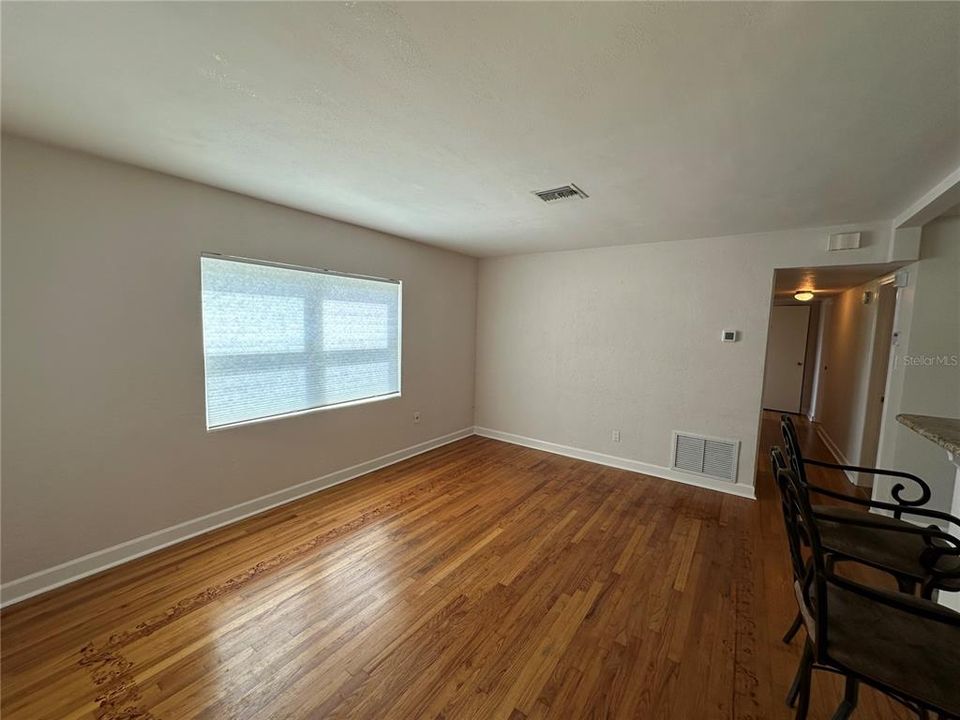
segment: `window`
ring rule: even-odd
[[[362,400],[395,396],[400,392],[400,312],[401,286],[399,282],[206,254],[201,257],[202,306],[207,428],[212,429]]]

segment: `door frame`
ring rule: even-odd
[[[823,374],[826,368],[823,364],[823,360],[827,356],[829,339],[827,329],[832,321],[833,298],[825,298],[820,301],[818,332],[815,352],[813,386],[811,392],[811,402],[807,417],[812,422],[818,422],[823,403]]]
[[[868,384],[868,392],[880,392],[880,399],[868,397],[863,426],[863,434],[861,438],[861,448],[870,448],[870,457],[861,456],[861,466],[876,467],[881,454],[882,443],[885,438],[884,424],[887,419],[885,409],[890,397],[892,372],[895,360],[894,353],[900,309],[901,288],[895,284],[895,273],[879,279],[877,291],[878,310],[875,324]],[[881,310],[881,293],[890,293],[892,289],[892,296],[887,310],[890,330],[889,335],[884,338],[877,334],[882,327]],[[870,482],[873,476],[861,474],[860,480]]]

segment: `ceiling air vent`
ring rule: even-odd
[[[730,482],[736,482],[739,445],[739,441],[696,435],[688,433],[674,432],[673,439],[672,468]]]
[[[589,197],[585,192],[575,185],[571,184],[543,191],[536,191],[533,193],[545,202],[549,203],[579,198],[582,199]]]

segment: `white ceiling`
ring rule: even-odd
[[[2,6],[3,122],[6,129],[322,214],[478,255],[658,241],[891,218],[960,163],[960,3],[705,3],[25,3],[3,2]],[[529,193],[573,181],[591,197],[549,206]]]

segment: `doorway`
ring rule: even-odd
[[[774,305],[771,310],[762,398],[763,409],[797,414],[801,412],[810,321],[810,305]]]
[[[878,456],[898,293],[894,278],[895,265],[779,270],[775,272],[762,391],[762,409],[805,415],[839,464],[874,467]],[[852,484],[872,485],[873,475],[847,472]]]

